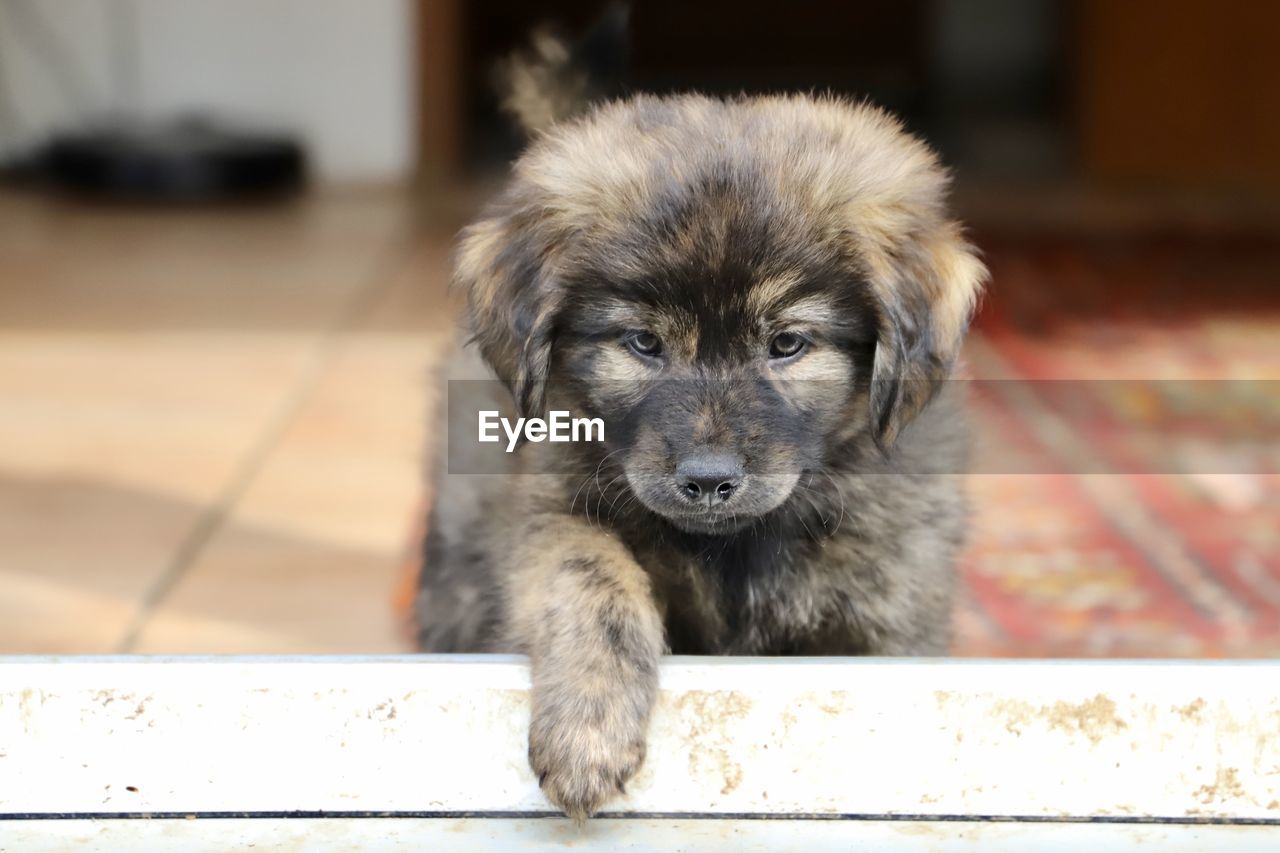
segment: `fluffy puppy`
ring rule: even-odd
[[[450,475],[439,458],[417,612],[424,651],[520,651],[530,656],[533,682],[529,760],[548,798],[572,817],[588,817],[619,792],[641,764],[661,654],[820,655],[937,655],[947,651],[955,560],[966,524],[961,482],[966,444],[955,396],[945,388],[986,272],[945,210],[945,176],[933,154],[882,110],[833,98],[771,97],[730,99],[637,96],[546,127],[518,161],[507,189],[461,237],[454,280],[467,299],[471,352],[510,390],[505,409],[532,416],[553,408],[605,420],[605,442],[528,443],[505,458],[506,476]]]

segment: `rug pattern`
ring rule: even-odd
[[[1019,247],[988,251],[994,292],[980,314],[967,352],[977,443],[976,472],[969,477],[974,510],[971,540],[962,568],[964,587],[956,614],[955,654],[971,656],[1032,657],[1268,657],[1280,655],[1280,317],[1273,300],[1280,296],[1280,263],[1246,267],[1177,262],[1174,250],[1117,253],[1072,247],[1048,251]],[[1231,277],[1228,293],[1247,296],[1248,305],[1192,304],[1185,295],[1144,314],[1140,306],[1173,277],[1183,277],[1174,293],[1214,294],[1214,272],[1226,269]],[[1073,311],[1068,298],[1053,298],[1054,291],[1087,292],[1088,310]]]

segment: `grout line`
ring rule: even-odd
[[[180,543],[162,573],[150,586],[135,610],[116,648],[116,653],[126,654],[133,652],[151,616],[184,577],[227,520],[278,446],[288,428],[334,362],[341,348],[342,338],[368,317],[384,296],[400,283],[399,274],[408,267],[420,244],[411,229],[409,234],[400,234],[374,263],[367,283],[360,285],[338,311],[332,322],[322,330],[307,363],[235,470]]]

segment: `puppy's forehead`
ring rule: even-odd
[[[600,276],[614,305],[639,305],[671,315],[685,316],[700,326],[757,327],[778,321],[821,326],[831,322],[854,286],[854,271],[841,259],[817,243],[794,238],[789,249],[803,247],[803,252],[787,251],[774,246],[763,228],[752,239],[732,240],[710,246],[695,239],[686,239],[676,248],[657,240],[648,245],[630,245],[627,267]]]
[[[715,329],[719,339],[740,332],[756,334],[765,326],[784,322],[821,326],[833,318],[841,290],[847,286],[851,268],[836,246],[797,214],[789,216],[766,203],[753,204],[749,186],[707,188],[706,184],[672,188],[668,196],[683,200],[636,211],[632,227],[616,237],[595,239],[584,245],[579,260],[598,307],[592,310],[598,317],[659,315],[684,328]]]
[[[601,269],[605,278],[617,284],[620,292],[635,300],[696,306],[700,301],[710,301],[719,311],[732,302],[754,310],[788,299],[807,277],[806,262],[823,253],[820,241],[792,217],[780,216],[744,195],[727,200],[719,193],[706,198],[696,186],[679,188],[682,204],[654,204],[651,209],[637,211],[631,226],[615,238],[593,241],[587,261]]]

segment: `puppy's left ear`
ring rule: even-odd
[[[522,223],[520,215],[494,215],[481,219],[464,230],[455,260],[454,285],[465,292],[471,334],[486,362],[511,392],[521,417],[541,416],[545,407],[546,388],[560,299],[552,269],[550,239],[540,233],[534,224]]]
[[[928,404],[952,370],[987,273],[972,247],[965,241],[958,223],[944,222],[895,251],[893,257],[873,265],[872,278],[882,314],[872,374],[870,401],[874,439],[883,451],[891,449],[903,429]]]

